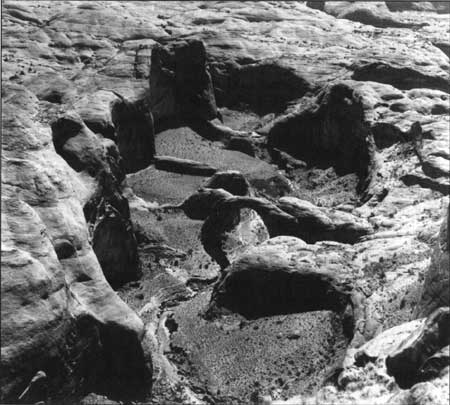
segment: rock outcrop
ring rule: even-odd
[[[118,181],[122,181],[125,176],[122,160],[113,141],[105,138],[98,137],[91,131],[87,127],[76,113],[67,113],[53,121],[51,125],[52,129],[53,142],[56,152],[63,157],[70,166],[77,171],[86,171],[89,175],[94,176],[101,170],[108,168],[113,172]]]
[[[352,88],[344,84],[337,84],[324,90],[315,98],[297,112],[293,112],[276,120],[270,127],[264,130],[268,135],[268,143],[269,147],[283,150],[312,166],[324,167],[333,166],[338,173],[356,172],[361,179],[365,179],[369,175],[368,170],[372,157],[371,134],[364,122],[364,113],[361,98]]]
[[[329,210],[317,207],[310,203],[293,197],[282,197],[276,204],[265,199],[247,196],[233,195],[222,189],[211,189],[205,188],[192,195],[179,206],[189,218],[205,220],[201,232],[201,239],[205,249],[223,268],[229,264],[222,247],[227,235],[239,222],[241,209],[252,209],[261,217],[271,237],[283,235],[298,237],[309,243],[314,243],[320,240],[332,240],[345,243],[355,243],[364,236],[373,232],[372,228],[367,222],[348,213]],[[210,182],[217,181],[212,178]]]
[[[353,334],[352,328],[354,323],[351,296],[351,286],[338,279],[339,275],[330,273],[324,268],[318,268],[307,258],[311,253],[306,242],[290,237],[277,237],[269,240],[238,258],[226,271],[224,277],[215,288],[211,300],[211,305],[206,316],[212,316],[217,311],[223,308],[242,314],[247,318],[255,318],[280,314],[306,312],[326,309],[330,309],[343,314],[349,305],[350,319],[345,319],[348,334],[351,338]]]
[[[112,139],[116,144],[123,161],[124,170],[128,173],[135,172],[146,167],[152,163],[155,152],[155,144],[153,118],[145,96],[133,101],[129,101],[123,96],[116,92],[109,90],[100,90],[83,97],[75,103],[74,107],[88,128],[106,138]]]
[[[387,1],[385,2],[389,10],[396,12],[399,11],[405,11],[409,10],[420,11],[434,11],[440,13],[450,13],[450,7],[448,2],[440,1],[432,1],[434,2],[426,1],[422,1],[418,2],[402,0],[400,1]]]
[[[312,204],[306,201],[293,197],[283,197],[278,200],[277,206],[284,211],[296,218],[298,225],[298,236],[309,243],[313,243],[319,240],[333,240],[344,243],[355,243],[364,236],[373,232],[372,228],[368,222],[353,215],[342,211],[316,207]]]
[[[229,192],[233,195],[240,196],[245,196],[251,194],[251,188],[249,183],[245,177],[241,173],[237,171],[230,171],[219,172],[215,173],[212,177],[205,182],[204,187],[211,189],[222,189]]]
[[[289,101],[300,98],[308,92],[314,89],[314,85],[298,74],[289,67],[284,66],[278,62],[260,62],[237,67],[231,71],[225,98],[222,103],[228,106],[235,106],[236,104],[243,103],[256,112],[262,115],[272,112],[283,112]]]
[[[1,402],[102,403],[239,403],[257,400],[310,404],[448,404],[449,395],[447,282],[448,248],[445,230],[438,236],[450,189],[449,165],[448,2],[160,2],[55,1],[49,2],[3,2],[2,9],[2,327]]]
[[[398,3],[396,2],[385,2],[386,4],[382,2],[363,2],[346,1],[342,2],[317,2],[320,4],[312,6],[312,8],[317,8],[335,17],[349,20],[381,28],[414,28],[420,26],[420,24],[407,22],[402,21],[390,13],[389,3]],[[309,2],[309,7],[315,2]]]
[[[207,68],[206,51],[203,42],[198,40],[190,40],[177,42],[164,46],[155,46],[152,51],[150,82],[151,109],[157,124],[160,120],[177,118],[183,120],[194,121],[198,119],[203,120],[214,119],[217,115],[217,110],[212,82]]]
[[[447,211],[447,217],[442,223],[438,238],[435,243],[430,266],[425,277],[425,281],[421,298],[416,309],[416,317],[420,317],[427,316],[440,307],[449,306],[450,302],[450,286],[449,282],[450,274],[450,264],[449,259],[450,241],[448,231],[450,224],[450,207]]]
[[[369,62],[371,63],[358,64],[354,66],[354,72],[352,76],[352,79],[360,81],[373,81],[386,84],[389,84],[399,89],[426,88],[440,90],[449,93],[449,85],[448,80],[444,77],[439,77],[428,75],[410,67],[397,66],[381,62]]]
[[[122,195],[115,179],[110,173],[103,171],[97,175],[98,183],[96,191],[83,208],[92,241],[92,246],[102,268],[107,281],[114,287],[120,286],[128,281],[135,280],[140,276],[137,247],[137,243],[132,226],[128,201]]]
[[[422,328],[417,331],[415,335],[410,337],[407,341],[402,342],[398,348],[386,358],[386,362],[387,372],[394,377],[401,388],[409,388],[415,384],[423,381],[427,379],[438,377],[442,369],[449,366],[447,353],[447,358],[445,358],[445,353],[440,351],[450,344],[450,311],[449,307],[441,307],[429,316]]]
[[[112,290],[106,281],[90,244],[82,207],[92,192],[92,184],[84,175],[73,170],[54,150],[50,128],[39,122],[38,100],[23,87],[14,84],[1,88],[5,98],[3,106],[2,169],[2,340],[1,401],[16,402],[37,373],[43,371],[47,377],[46,395],[53,399],[75,400],[87,392],[96,391],[119,398],[143,398],[151,387],[151,362],[141,343],[144,325],[140,319]],[[80,121],[69,120],[69,135],[81,136],[81,140],[92,138]],[[92,162],[81,158],[86,155],[74,153],[77,162]],[[76,143],[70,152],[79,150]],[[28,398],[32,400],[46,400],[46,398]]]
[[[127,173],[135,172],[148,166],[153,162],[155,153],[154,125],[152,114],[144,99],[132,103],[125,100],[115,105],[112,111],[112,118],[115,128],[117,146],[124,161],[124,166]]]

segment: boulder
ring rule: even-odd
[[[441,307],[429,316],[423,326],[406,340],[402,342],[397,349],[386,358],[386,367],[389,374],[394,376],[400,387],[404,388],[408,388],[430,376],[435,378],[442,369],[448,366],[448,352],[445,358],[445,352],[441,352],[442,349],[450,344],[450,311],[449,307]]]
[[[114,401],[105,396],[96,394],[95,393],[91,393],[82,398],[82,399],[80,403],[82,405],[119,405],[120,403],[121,402]]]
[[[421,373],[420,381],[410,385],[402,387],[396,379],[388,373],[387,359],[394,355],[398,350],[415,347],[415,343],[427,328],[437,331],[436,325],[431,327],[429,320],[420,319],[395,326],[384,331],[363,345],[359,350],[349,349],[337,378],[336,386],[329,385],[322,388],[311,398],[301,397],[307,403],[329,403],[346,405],[351,404],[357,405],[365,402],[385,404],[414,404],[427,405],[436,404],[443,405],[448,402],[449,389],[448,385],[449,369],[442,361],[431,359],[445,358],[445,347],[436,353],[432,353],[435,348],[422,346],[421,350],[407,350],[412,357],[407,356],[410,362],[403,364],[413,368],[409,370],[405,367],[402,372],[413,375],[419,370],[415,368],[418,362],[426,357],[425,364],[434,363],[438,370],[427,377]],[[300,398],[291,398],[289,402],[301,403]],[[417,361],[413,359],[418,354]]]

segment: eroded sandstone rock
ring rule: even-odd
[[[102,171],[98,177],[98,187],[95,193],[84,207],[85,218],[88,222],[92,240],[92,245],[106,278],[111,285],[116,287],[128,281],[137,279],[140,274],[137,249],[137,243],[132,226],[128,201],[121,193],[113,177],[108,172]]]
[[[381,62],[373,62],[358,64],[354,67],[354,72],[352,76],[353,80],[366,81],[373,81],[392,85],[397,88],[402,89],[427,88],[440,90],[449,93],[449,84],[447,78],[443,77],[428,75],[408,66],[409,67],[398,66]]]
[[[177,118],[192,120],[200,119],[205,121],[217,117],[217,110],[211,78],[207,68],[206,51],[203,42],[198,40],[189,40],[176,42],[165,46],[155,46],[152,50],[151,72],[150,77],[151,109],[157,122],[164,119]]]
[[[271,237],[283,235],[298,237],[309,243],[314,243],[320,240],[332,240],[345,243],[355,243],[363,236],[372,233],[373,229],[367,222],[347,213],[318,208],[312,204],[292,197],[283,197],[276,204],[262,198],[243,196],[233,196],[220,190],[212,190],[206,189],[191,196],[185,203],[187,208],[198,210],[203,214],[196,216],[196,219],[206,219],[201,229],[201,239],[205,249],[222,267],[226,267],[229,263],[222,248],[227,233],[231,231],[239,222],[239,211],[246,208],[254,210],[261,217]],[[209,209],[201,208],[208,204]],[[190,211],[185,211],[188,216]]]
[[[118,150],[123,161],[124,170],[128,173],[137,171],[146,167],[152,162],[155,152],[153,118],[145,96],[133,101],[129,101],[123,96],[113,90],[99,90],[82,98],[75,103],[74,107],[88,128],[116,142]]]
[[[316,98],[311,99],[309,105],[304,106],[297,112],[293,112],[288,115],[276,120],[267,130],[269,147],[281,149],[313,166],[323,167],[334,166],[338,173],[356,172],[361,179],[365,179],[368,174],[368,169],[371,159],[371,135],[364,123],[364,114],[360,96],[350,87],[344,84],[338,84],[323,90]]]
[[[351,294],[352,290],[350,285],[339,279],[339,275],[328,272],[326,268],[314,265],[314,251],[309,248],[307,244],[299,239],[288,237],[279,237],[270,239],[257,247],[250,249],[236,260],[226,269],[225,276],[215,287],[211,300],[211,305],[207,313],[208,317],[214,316],[224,308],[228,310],[242,314],[247,318],[255,318],[280,314],[307,312],[317,310],[330,309],[343,314],[346,324],[346,333],[352,338],[354,324]]]
[[[245,196],[251,194],[250,185],[246,178],[239,172],[229,170],[231,171],[218,172],[205,182],[204,187],[212,189],[223,189],[227,191],[233,195]]]
[[[73,112],[69,112],[54,120],[51,125],[52,129],[53,144],[57,153],[61,155],[71,167],[77,171],[86,171],[93,177],[103,169],[111,170],[114,175],[119,182],[123,180],[125,175],[122,158],[117,151],[115,144],[111,140],[97,136],[86,126],[77,113]]]
[[[400,387],[410,387],[428,376],[426,370],[430,371],[432,364],[436,362],[435,366],[442,363],[442,368],[438,372],[449,365],[447,356],[447,363],[437,361],[436,357],[434,361],[431,356],[450,344],[450,312],[448,307],[441,307],[429,316],[421,329],[400,344],[398,348],[386,358],[386,365],[388,373],[394,376]],[[443,356],[442,360],[446,359]]]
[[[322,10],[338,18],[341,18],[381,28],[386,28],[390,27],[395,28],[412,28],[420,26],[419,24],[415,23],[402,22],[398,17],[391,15],[389,8],[385,6],[391,2],[382,3],[384,2],[359,2],[324,2]]]
[[[450,208],[447,208],[447,217],[442,223],[438,239],[435,244],[431,263],[426,275],[422,295],[417,307],[415,315],[417,317],[427,316],[441,306],[448,306],[450,302],[449,279],[450,266],[449,259],[450,241],[448,232],[449,226],[450,216],[449,212]]]
[[[114,293],[106,281],[88,239],[88,232],[81,207],[92,192],[90,180],[74,170],[54,151],[50,127],[39,124],[37,99],[23,88],[14,86],[6,91],[15,95],[3,103],[3,115],[9,119],[3,121],[2,176],[2,326],[1,401],[14,403],[25,390],[33,376],[40,370],[47,375],[48,397],[75,400],[87,390],[105,392],[115,397],[128,398],[143,397],[151,386],[151,360],[142,348],[143,324],[139,317]]]
[[[123,159],[126,173],[135,172],[144,168],[153,162],[155,152],[154,126],[152,114],[144,99],[132,103],[122,99],[121,103],[115,104],[112,111],[112,120],[114,123],[118,149]]]

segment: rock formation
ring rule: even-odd
[[[373,231],[370,225],[348,213],[321,209],[308,202],[292,197],[283,197],[275,204],[261,198],[243,196],[238,193],[232,194],[219,188],[218,190],[203,188],[182,203],[180,206],[189,218],[205,220],[201,233],[201,238],[205,249],[222,267],[226,267],[229,263],[223,250],[222,245],[228,234],[239,222],[241,209],[252,209],[261,217],[271,237],[283,235],[298,237],[310,243],[322,240],[332,240],[345,243],[355,243],[362,237],[369,234]],[[220,177],[216,175],[209,180],[208,185],[214,185]],[[229,187],[228,191],[236,191]]]
[[[0,403],[243,403],[259,401],[277,404],[447,404],[449,399],[448,280],[449,113],[448,2],[201,2],[5,1],[2,5],[2,205],[1,338]]]
[[[178,118],[187,121],[199,119],[206,120],[216,118],[217,110],[211,78],[206,65],[206,52],[203,42],[196,40],[189,40],[171,44],[165,47],[157,46],[152,49],[152,55],[150,81],[151,108],[156,121]]]
[[[110,90],[100,90],[83,97],[75,103],[75,109],[78,113],[88,128],[97,133],[116,142],[118,149],[123,160],[124,169],[128,173],[137,171],[146,167],[152,162],[155,154],[155,147],[153,117],[148,107],[146,98],[130,101],[118,93]]]
[[[339,173],[355,172],[363,180],[368,174],[368,167],[372,158],[371,135],[364,123],[363,105],[360,96],[350,87],[344,84],[338,84],[322,91],[315,99],[311,100],[310,107],[303,108],[298,112],[294,112],[277,120],[267,131],[269,147],[289,151],[291,155],[311,165],[322,166],[332,164]]]
[[[83,208],[84,214],[89,227],[90,235],[93,249],[98,259],[107,280],[112,286],[116,287],[128,281],[137,279],[140,275],[137,248],[137,243],[132,226],[128,201],[122,195],[115,179],[110,173],[103,171],[98,174],[98,185],[94,194]]]
[[[14,96],[6,99],[3,105],[2,214],[2,366],[1,401],[15,402],[23,394],[23,401],[47,400],[34,393],[34,375],[41,371],[47,376],[46,396],[56,399],[75,399],[84,393],[94,390],[120,399],[145,395],[150,387],[151,363],[141,344],[144,325],[140,319],[111,289],[105,279],[89,241],[82,208],[90,193],[89,184],[56,153],[59,137],[54,148],[50,127],[39,122],[37,98],[23,87],[14,85],[3,87],[4,95]],[[62,149],[77,168],[95,169],[104,153],[94,157],[90,142],[94,138],[79,120],[59,121],[70,141],[79,136],[81,142],[65,149],[67,143],[61,142]]]
[[[429,316],[423,327],[415,336],[410,338],[408,342],[404,342],[392,353],[386,359],[386,365],[388,373],[394,376],[400,387],[410,387],[417,383],[434,377],[438,377],[441,370],[448,366],[448,356],[447,359],[447,364],[443,364],[433,359],[432,355],[443,355],[439,353],[443,348],[448,347],[450,340],[449,315],[449,307],[442,307]],[[434,361],[436,362],[434,370],[432,369]]]
[[[417,318],[430,315],[435,310],[444,306],[449,306],[450,302],[450,287],[449,283],[450,273],[450,264],[449,259],[450,241],[448,233],[450,216],[447,210],[447,217],[442,223],[438,238],[435,243],[430,266],[425,277],[425,281],[422,295],[417,307],[416,314]]]
[[[327,272],[327,268],[321,267],[319,271],[309,260],[305,259],[309,252],[306,244],[298,239],[286,237],[279,237],[271,239],[234,261],[219,284],[215,288],[212,297],[212,306],[208,311],[208,316],[221,307],[241,314],[248,318],[255,318],[280,314],[307,312],[317,310],[329,309],[339,312],[344,313],[348,305],[351,309],[351,288],[339,279],[340,276]],[[351,324],[346,325],[348,333],[352,338],[353,310],[349,309],[352,313],[346,321]],[[302,267],[301,261],[306,262]]]

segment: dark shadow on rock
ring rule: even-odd
[[[395,377],[397,383],[403,389],[412,387],[415,384],[424,380],[427,376],[427,372],[432,374],[433,362],[435,367],[441,365],[442,361],[433,361],[433,356],[443,348],[450,344],[450,312],[449,307],[441,307],[429,316],[419,333],[412,339],[407,340],[392,354],[386,358],[386,365],[388,373]],[[444,367],[449,366],[448,362]],[[437,370],[439,373],[442,369]]]
[[[211,320],[231,312],[240,314],[248,319],[253,319],[278,315],[325,310],[331,310],[340,315],[344,333],[349,340],[353,339],[355,323],[355,319],[359,316],[358,302],[353,297],[353,287],[350,282],[340,279],[339,275],[322,270],[318,271],[312,254],[308,262],[285,257],[272,247],[263,244],[245,253],[235,261],[223,272],[222,277],[213,289],[209,306],[204,314],[205,318]],[[273,240],[274,244],[283,242],[283,238],[277,242]]]
[[[132,227],[128,202],[122,195],[110,173],[103,171],[98,176],[99,184],[95,194],[84,206],[84,213],[91,232],[93,249],[98,259],[107,280],[113,287],[117,287],[126,282],[139,278],[140,273],[136,239]]]
[[[204,187],[211,189],[222,189],[229,192],[233,195],[240,196],[244,196],[251,195],[251,188],[249,183],[245,177],[239,171],[229,171],[217,172],[209,179],[205,182]]]
[[[368,175],[368,170],[372,157],[371,143],[373,139],[369,129],[364,122],[364,112],[360,96],[351,88],[344,84],[338,84],[324,89],[316,97],[311,99],[299,112],[291,113],[278,119],[267,129],[268,135],[268,147],[286,152],[313,167],[326,168],[333,166],[339,175],[351,173],[356,173],[360,180],[360,189],[363,189],[363,185]]]
[[[262,258],[254,261],[250,260],[239,260],[237,264],[232,265],[227,274],[215,291],[213,298],[214,303],[220,307],[225,307],[233,312],[239,313],[249,319],[284,314],[306,312],[317,310],[331,309],[338,312],[343,311],[349,302],[349,296],[337,284],[333,278],[327,275],[315,272],[290,268],[278,267]]]
[[[207,66],[206,50],[202,41],[196,40],[183,40],[171,42],[165,46],[159,45],[152,48],[150,82],[150,102],[155,121],[158,125],[161,120],[174,118],[208,120],[217,117],[217,110],[212,82]]]
[[[308,92],[313,90],[314,86],[290,68],[281,65],[275,61],[271,62],[262,62],[253,64],[249,64],[237,67],[232,70],[229,79],[228,88],[225,94],[224,106],[235,107],[240,104],[245,104],[252,110],[261,115],[267,114],[271,112],[282,112],[286,107],[289,101],[300,98]]]
[[[352,75],[352,79],[360,81],[372,81],[391,85],[402,90],[407,90],[415,88],[427,88],[439,90],[449,93],[449,84],[446,78],[442,77],[428,75],[420,72],[409,67],[397,67],[381,62],[373,62],[354,67],[354,72]]]
[[[127,173],[133,173],[147,167],[152,163],[155,153],[155,138],[153,121],[153,117],[148,106],[146,104],[144,99],[134,103],[130,103],[124,100],[114,105],[111,113],[115,128],[115,136],[120,154],[123,159],[125,169]]]

